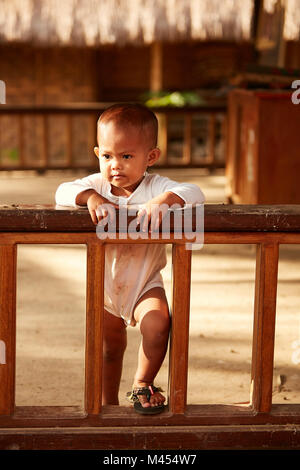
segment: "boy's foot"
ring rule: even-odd
[[[139,389],[144,387],[149,389],[151,395],[150,396],[149,401],[146,395],[138,395],[138,398],[142,406],[145,407],[161,406],[165,401],[165,397],[159,392],[163,391],[161,389],[145,383],[140,383],[142,384],[134,385],[134,389]]]
[[[160,393],[162,390],[152,384],[148,384],[143,382],[133,385],[133,391],[131,394],[131,398],[134,403],[134,407],[137,412],[142,413],[159,413],[165,409],[164,403],[166,398]]]

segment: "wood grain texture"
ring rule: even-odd
[[[151,419],[151,433],[145,437],[149,429],[150,417],[138,416],[133,410],[125,407],[101,407],[102,327],[105,245],[98,239],[86,209],[76,209],[68,208],[56,209],[52,206],[0,206],[0,227],[1,237],[0,260],[0,340],[5,341],[7,352],[7,365],[0,364],[0,448],[16,444],[22,448],[59,448],[64,445],[68,448],[94,447],[129,448],[164,446],[178,445],[178,438],[183,448],[214,448],[218,446],[246,448],[252,445],[300,447],[299,440],[300,410],[298,405],[272,405],[272,385],[278,260],[278,248],[280,243],[300,244],[300,206],[205,205],[205,243],[233,244],[246,243],[257,244],[256,280],[252,360],[252,399],[250,404],[231,406],[203,405],[186,405],[188,364],[191,251],[186,250],[184,239],[176,239],[173,231],[168,239],[148,240],[149,243],[173,243],[173,287],[172,322],[169,369],[169,410]],[[62,407],[14,407],[15,345],[16,258],[16,243],[48,243],[87,244],[86,365],[85,394],[85,409]],[[122,239],[108,241],[112,243],[145,243],[144,239],[138,240]],[[137,438],[136,427],[141,431],[144,437]],[[233,437],[229,432],[233,425],[236,432]],[[194,222],[195,212],[191,209],[190,216]]]
[[[16,245],[0,245],[0,338],[3,349],[2,360],[4,363],[0,364],[0,415],[9,415],[14,412],[15,400],[15,374],[16,352],[16,267],[17,249]]]
[[[85,409],[88,414],[98,414],[101,410],[102,384],[102,356],[103,320],[104,290],[104,273],[105,251],[105,245],[99,243],[89,243],[87,249],[87,285],[86,328],[86,344],[85,367]]]
[[[172,258],[173,267],[172,276],[173,286],[171,336],[170,344],[169,383],[169,410],[173,413],[184,413],[186,404],[187,390],[188,360],[189,328],[190,302],[191,259],[191,250],[186,250],[185,245],[173,245]]]
[[[119,427],[108,426],[104,428],[100,427],[73,428],[7,429],[2,429],[0,435],[0,449],[5,450],[72,450],[76,449],[87,450],[103,449],[113,454],[113,450],[156,450],[164,449],[169,450],[173,449],[180,453],[179,449],[196,450],[229,450],[278,449],[285,450],[300,449],[300,426],[249,425],[239,426],[196,426],[191,427],[181,426],[146,426],[139,428],[129,426]],[[99,455],[98,460],[101,464],[101,456]],[[187,454],[197,454],[192,451]]]
[[[252,356],[252,405],[257,412],[270,412],[272,404],[272,391],[273,369],[275,328],[276,308],[277,283],[278,265],[278,244],[269,244],[265,243],[257,246],[256,272],[255,291],[254,324],[253,329]]]
[[[228,105],[228,132],[226,161],[227,195],[230,200],[239,204],[300,204],[300,192],[298,178],[300,167],[298,133],[300,117],[300,107],[293,104],[291,99],[292,91],[264,90],[266,91],[236,89],[229,94]]]
[[[271,233],[284,232],[300,232],[300,205],[296,204],[284,205],[204,204],[204,224],[205,232],[267,232]],[[76,208],[63,206],[47,205],[0,205],[0,232],[51,232],[72,233],[91,232],[96,233],[96,227],[92,222],[87,208]],[[187,208],[185,211],[187,219],[191,221],[191,226],[195,231],[196,223],[196,208]],[[171,216],[170,230],[172,234],[176,230]],[[128,226],[134,218],[134,214],[127,217]],[[117,213],[117,230],[119,217]]]
[[[131,426],[135,427],[154,426],[171,426],[220,425],[224,426],[233,425],[264,425],[268,424],[281,425],[300,425],[300,404],[274,404],[270,413],[257,413],[249,403],[247,404],[230,404],[226,405],[218,404],[187,405],[185,414],[175,414],[168,411],[151,417],[137,414],[131,406],[106,405],[102,407],[101,414],[88,414],[81,407],[71,406],[16,406],[14,415],[0,415],[0,434],[2,428],[24,428],[29,427],[36,428],[67,427],[110,426]]]

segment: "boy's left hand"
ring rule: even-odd
[[[140,229],[141,232],[156,231],[159,229],[161,223],[164,216],[170,207],[165,204],[161,205],[155,204],[151,204],[151,201],[142,206],[139,210],[137,214],[137,225]]]
[[[185,203],[182,198],[171,192],[166,192],[154,198],[143,205],[139,210],[137,214],[137,224],[142,232],[149,232],[158,231],[164,216],[166,214],[170,207],[176,204],[182,207]]]

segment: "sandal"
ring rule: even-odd
[[[155,387],[153,384],[146,387],[138,388],[133,389],[131,392],[127,392],[126,396],[129,401],[133,403],[135,411],[141,414],[156,414],[161,413],[167,407],[163,404],[157,406],[143,407],[139,400],[138,395],[146,395],[148,402],[151,396],[156,392],[160,392],[164,391],[159,387]]]

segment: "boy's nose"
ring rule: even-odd
[[[121,169],[122,167],[122,163],[118,158],[114,158],[112,161],[112,169],[114,170]]]

